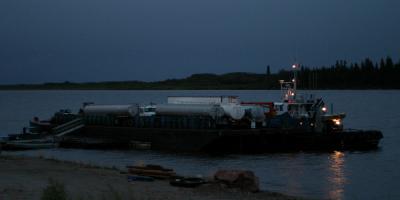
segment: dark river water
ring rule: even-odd
[[[378,150],[370,151],[353,151],[317,153],[306,152],[288,153],[279,153],[255,155],[231,155],[217,156],[165,153],[161,152],[132,150],[128,151],[110,151],[67,149],[58,149],[15,152],[2,152],[7,154],[18,155],[39,156],[84,162],[98,165],[122,167],[128,164],[143,163],[159,164],[174,168],[178,173],[186,175],[200,175],[207,176],[219,169],[240,169],[253,170],[260,180],[262,190],[273,191],[313,198],[348,199],[400,199],[400,96],[400,91],[386,91],[366,90],[364,91],[313,91],[313,93],[324,98],[327,104],[333,103],[334,112],[346,112],[347,116],[344,123],[346,128],[377,129],[383,131],[384,137]],[[76,112],[83,102],[94,102],[101,104],[147,103],[151,102],[158,103],[166,102],[166,96],[193,95],[219,96],[224,95],[238,95],[245,101],[278,101],[280,97],[280,91],[0,91],[0,136],[21,131],[22,127],[28,125],[28,120],[35,116],[42,118],[48,118],[58,109],[69,108]]]

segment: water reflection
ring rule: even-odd
[[[329,198],[332,199],[343,199],[344,197],[344,187],[346,183],[346,178],[344,173],[345,157],[345,153],[339,151],[335,151],[330,155],[329,164],[329,168],[330,176],[328,176],[329,188]]]

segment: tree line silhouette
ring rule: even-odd
[[[283,69],[276,73],[272,73],[268,65],[265,73],[255,73],[237,72],[224,74],[220,75],[208,73],[202,74],[194,74],[186,78],[180,79],[169,79],[161,81],[152,82],[134,81],[91,82],[81,83],[66,82],[56,83],[32,84],[0,85],[0,89],[5,90],[61,90],[65,89],[84,90],[102,90],[106,89],[115,90],[170,90],[168,89],[183,90],[214,89],[237,89],[241,90],[260,89],[280,89],[279,80],[291,80],[294,72],[290,69]],[[400,89],[400,61],[395,64],[390,57],[386,57],[375,63],[371,59],[367,58],[359,63],[348,63],[344,60],[339,60],[333,65],[329,67],[311,67],[303,66],[297,71],[298,77],[298,87],[301,89]]]
[[[396,63],[389,57],[380,59],[380,63],[374,63],[371,59],[367,58],[359,63],[352,63],[348,64],[345,60],[340,60],[336,62],[336,64],[329,67],[312,68],[306,67],[302,67],[299,73],[299,79],[300,87],[308,89],[400,89],[400,61]],[[280,72],[284,74],[287,72]]]

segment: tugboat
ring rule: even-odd
[[[75,114],[63,110],[57,113],[44,126],[50,130],[38,130],[40,126],[36,126],[36,131],[50,135],[63,147],[104,148],[129,148],[163,150],[186,152],[227,152],[254,153],[276,151],[283,151],[364,150],[377,148],[380,140],[383,136],[381,132],[376,130],[362,130],[344,129],[342,122],[346,115],[342,113],[328,113],[323,100],[312,95],[297,94],[297,65],[293,65],[294,76],[291,81],[281,81],[282,102],[242,102],[237,96],[176,96],[168,97],[167,103],[143,105],[134,104],[126,105],[97,105],[93,103],[84,103],[79,112]]]

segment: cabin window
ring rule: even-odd
[[[155,112],[155,108],[145,108],[145,112]]]
[[[283,105],[276,105],[275,108],[277,111],[283,111]]]

